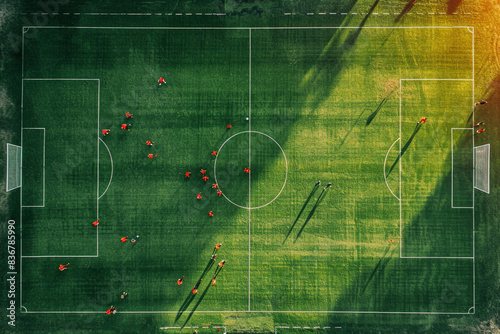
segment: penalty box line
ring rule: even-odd
[[[44,131],[43,169],[43,206],[22,206],[22,187],[20,192],[21,204],[21,208],[34,207],[45,207],[45,132],[45,128],[23,127],[23,119],[24,107],[23,103],[24,99],[24,81],[96,81],[98,85],[98,100],[97,109],[98,113],[97,118],[97,165],[96,169],[97,179],[96,181],[97,185],[97,196],[96,194],[97,202],[97,220],[99,215],[99,138],[100,101],[100,79],[96,78],[23,78],[22,81],[21,104],[21,131],[28,129],[43,129]],[[96,234],[96,255],[44,255],[22,256],[22,241],[21,244],[21,253],[20,251],[21,258],[47,258],[66,257],[70,258],[83,257],[99,257],[99,229],[97,225]],[[22,213],[20,216],[20,225],[22,229]],[[22,277],[22,260],[21,262],[21,279]],[[22,137],[21,139],[21,147],[22,145]],[[22,288],[22,281],[21,286]]]
[[[45,207],[45,179],[46,181],[45,173],[45,166],[46,138],[46,128],[36,127],[28,127],[24,128],[21,128],[21,136],[25,135],[24,134],[24,130],[43,130],[43,148],[42,177],[42,205],[22,205],[22,202],[21,205],[22,207],[31,208],[41,208]],[[21,162],[21,170],[22,168],[22,160]],[[22,192],[22,188],[21,186],[21,190]],[[21,149],[22,151],[22,146]],[[22,174],[22,169],[21,172]]]
[[[473,246],[473,257],[406,257],[402,256],[402,246],[403,242],[402,233],[402,191],[401,187],[402,183],[402,169],[401,148],[402,150],[401,140],[400,140],[399,145],[400,149],[399,156],[399,192],[400,196],[399,200],[400,216],[400,241],[399,245],[400,249],[400,258],[423,259],[471,259],[474,263],[475,257],[475,251]],[[400,78],[399,83],[399,140],[402,135],[401,127],[402,121],[402,81],[455,81],[472,82],[472,91],[474,91],[474,79],[468,79],[464,78],[460,79],[432,78]],[[474,223],[474,217],[475,213],[474,202],[472,207],[468,208],[473,210],[473,225]],[[452,137],[453,135],[453,129],[464,129],[469,130],[472,128],[452,128]],[[452,160],[453,158],[453,136],[452,138]],[[474,226],[473,228],[473,236],[474,234]],[[453,188],[453,181],[451,186]],[[475,290],[474,295],[475,297]],[[453,169],[453,163],[452,166]]]
[[[467,130],[472,131],[472,137],[473,135],[474,128],[451,128],[451,208],[458,209],[474,209],[474,201],[471,207],[464,207],[454,206],[454,201],[453,197],[454,193],[453,179],[454,175],[454,152],[453,148],[454,144],[453,137],[453,131],[456,130]],[[472,188],[472,198],[474,198],[474,185]],[[472,150],[471,154],[474,155],[474,147],[472,144]],[[472,172],[474,173],[474,169]]]

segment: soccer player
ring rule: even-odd
[[[128,236],[124,237],[120,239],[121,241],[121,242],[125,243],[127,240]]]
[[[207,172],[205,171],[207,170],[201,169],[200,173],[203,175]]]
[[[67,265],[64,265],[60,264],[59,266],[59,270],[61,271],[63,271],[69,268],[66,267],[70,265],[70,263],[65,264]]]
[[[226,260],[221,260],[223,261],[219,262],[218,266],[220,267],[218,268],[222,268],[223,266],[226,262]]]
[[[217,155],[217,151],[212,151],[211,155],[216,156]]]
[[[322,185],[321,184],[321,181],[319,180],[318,180],[315,185],[318,186]]]
[[[478,101],[475,105],[477,106],[478,105],[483,105],[489,103],[487,101],[483,100],[479,102]]]
[[[227,126],[227,130],[231,129],[231,124],[228,124]]]
[[[147,142],[146,140],[146,144],[151,147],[154,145],[154,142],[148,140]]]
[[[112,306],[106,311],[106,315],[107,313],[108,315],[113,313],[114,315],[116,312],[116,311],[114,306]]]
[[[419,122],[416,124],[421,124],[426,122],[427,118],[425,117],[423,118],[421,118]]]
[[[216,254],[212,254],[211,257],[211,261],[212,259],[215,263],[216,258]]]
[[[219,186],[216,184],[212,184],[212,188],[215,189]]]
[[[158,81],[159,85],[160,86],[165,83],[166,83],[165,79],[162,77],[160,77]]]
[[[127,292],[123,292],[121,296],[121,299],[123,299],[129,294]]]
[[[152,159],[157,157],[156,153],[155,155],[152,154],[148,154],[148,158],[151,159]]]
[[[216,276],[214,275],[212,279],[211,285],[214,286],[215,286],[216,282]]]
[[[206,182],[209,178],[208,176],[203,176],[203,180]]]
[[[222,196],[222,191],[218,190],[217,192],[218,196]]]
[[[247,166],[244,170],[245,173],[249,173],[250,171],[250,170]]]
[[[192,173],[188,171],[188,172],[185,173],[185,177],[188,178],[189,178],[191,174]]]
[[[218,250],[219,250],[222,245],[222,243],[218,243],[217,245],[216,243],[215,249]]]
[[[121,127],[123,130],[127,130],[130,131],[131,124],[122,124]]]
[[[109,134],[110,132],[110,130],[109,129],[106,129],[102,130],[103,137],[104,136],[105,136]]]
[[[133,114],[131,114],[128,112],[125,113],[126,118],[133,118]]]
[[[181,276],[183,277],[177,280],[177,285],[182,285],[183,283],[184,276]]]
[[[209,214],[208,212],[209,217],[213,217],[214,216],[213,211],[209,211]]]
[[[485,123],[481,121],[482,122],[479,122],[475,124],[474,123],[474,127],[480,126],[485,124]]]
[[[197,294],[198,291],[196,285],[194,288],[193,286],[192,292],[194,295]]]
[[[139,235],[136,235],[136,237],[132,239],[131,240],[132,243],[135,243],[139,237]]]
[[[475,132],[480,133],[481,133],[485,131],[485,129],[480,129]]]
[[[100,220],[99,218],[98,220],[93,222],[92,224],[95,228],[99,223],[99,219]]]
[[[202,197],[200,193],[198,193],[196,197],[198,199],[202,199]]]

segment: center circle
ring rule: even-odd
[[[214,164],[214,178],[224,197],[235,206],[246,209],[256,209],[264,207],[270,204],[280,196],[286,184],[288,172],[288,164],[284,150],[275,139],[264,133],[256,131],[244,131],[235,134],[228,138],[221,146],[217,152]],[[245,167],[250,169],[249,174],[244,171]],[[231,140],[236,138],[239,140]]]

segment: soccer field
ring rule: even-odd
[[[208,273],[201,294],[186,311],[266,311],[473,312],[473,197],[459,196],[467,209],[452,209],[451,199],[457,196],[440,181],[451,178],[451,144],[468,153],[461,156],[472,161],[472,131],[467,119],[472,112],[472,31],[466,28],[422,29],[369,29],[359,39],[359,49],[349,44],[356,29],[52,29],[36,30],[37,38],[24,50],[23,113],[23,146],[35,152],[23,157],[23,184],[37,189],[23,192],[23,303],[27,311],[72,311],[85,305],[92,311],[99,305],[98,294],[116,270],[124,275],[114,295],[125,289],[133,297],[120,307],[120,312],[151,311],[176,312],[202,274],[216,243],[224,244],[217,257],[229,261],[212,289]],[[454,303],[432,304],[450,280],[464,289]],[[444,40],[453,33],[464,40],[451,54],[447,45],[432,45],[431,36]],[[415,47],[386,62],[396,50],[393,44],[402,35]],[[71,261],[71,270],[47,280],[47,268]],[[472,172],[461,172],[466,184],[454,192],[472,194]],[[404,56],[421,57],[426,53],[433,55],[418,66],[406,66]],[[429,118],[410,142],[411,129],[421,116]],[[368,55],[374,67],[360,68],[357,52]],[[136,245],[120,243],[120,237],[141,235]],[[353,49],[342,57],[332,41]],[[208,169],[209,181],[203,182],[199,169]],[[158,86],[156,76],[166,76],[167,85]],[[224,196],[219,198],[211,185],[217,183]],[[47,196],[44,207],[29,207]],[[120,130],[121,123],[131,123],[131,131]],[[40,161],[41,143],[47,152],[44,161]],[[175,282],[184,275],[186,284],[179,288]],[[43,195],[38,172],[44,170]],[[386,52],[376,47],[386,38]],[[111,129],[111,134],[103,138],[100,129]],[[397,156],[407,142],[407,149],[399,160]],[[89,223],[101,218],[98,229]],[[152,148],[145,145],[146,140],[156,141]],[[336,71],[342,62],[348,70]],[[125,121],[125,111],[135,116]],[[454,112],[443,117],[442,109]],[[159,157],[148,160],[150,151]],[[75,297],[59,299],[61,293]],[[47,135],[39,141],[40,129]],[[188,180],[185,171],[194,172]],[[216,159],[209,152],[218,151]],[[452,132],[453,128],[469,129]]]
[[[482,120],[475,90],[475,28],[468,25],[347,25],[334,26],[171,27],[167,26],[24,26],[21,52],[20,139],[22,168],[19,193],[18,248],[18,309],[26,323],[69,321],[68,331],[79,328],[80,321],[95,322],[103,332],[114,332],[113,326],[126,324],[131,332],[142,332],[131,324],[166,333],[215,333],[220,328],[228,332],[322,333],[369,331],[364,317],[399,317],[399,324],[419,325],[433,317],[473,317],[477,314],[476,282],[482,278],[476,271],[477,227],[483,222],[476,211],[474,148],[483,144],[473,125]],[[57,271],[58,265],[70,263],[66,271]],[[116,315],[104,313],[113,304]]]

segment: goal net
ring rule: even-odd
[[[21,164],[22,148],[19,146],[7,143],[7,182],[6,191],[10,191],[17,188],[21,186]]]
[[[477,189],[489,194],[490,172],[490,144],[474,147],[474,187]]]

